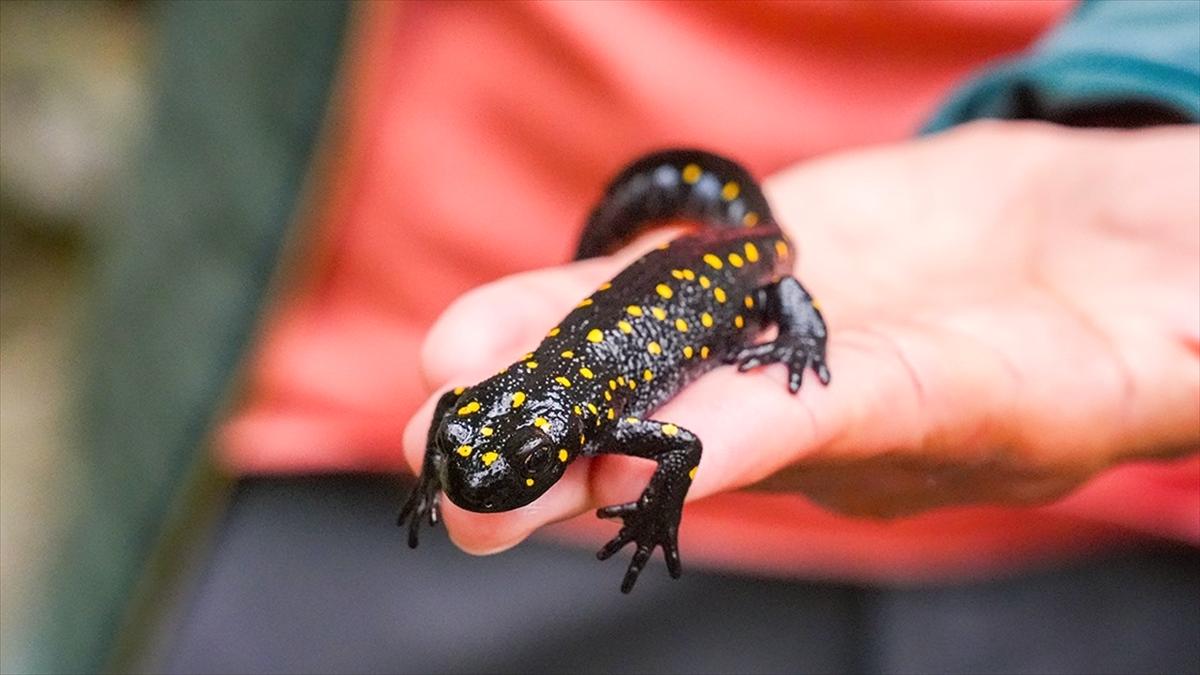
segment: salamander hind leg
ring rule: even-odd
[[[678,579],[682,571],[678,547],[678,532],[685,497],[693,479],[702,453],[701,442],[693,433],[672,424],[629,417],[622,419],[602,442],[602,447],[610,447],[612,451],[655,460],[659,464],[648,485],[637,501],[597,509],[599,518],[622,518],[623,525],[617,535],[596,554],[600,560],[605,560],[631,542],[635,543],[636,549],[621,585],[621,592],[629,593],[656,547],[662,547],[669,574]]]
[[[828,384],[831,377],[825,355],[827,332],[824,320],[813,298],[794,277],[789,276],[761,289],[765,299],[763,310],[765,318],[778,326],[778,335],[775,340],[745,348],[736,354],[733,360],[741,371],[773,363],[784,363],[789,369],[789,390],[794,394],[800,389],[805,369],[811,367],[822,384]]]
[[[408,544],[410,548],[416,548],[419,542],[419,531],[422,520],[427,520],[430,526],[436,525],[440,518],[440,495],[442,488],[438,470],[444,459],[435,440],[438,428],[442,420],[462,393],[462,388],[443,393],[436,405],[430,429],[427,435],[426,451],[417,484],[409,495],[398,516],[397,524],[402,527],[408,520]]]

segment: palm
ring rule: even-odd
[[[1130,142],[1109,134],[1068,134],[1069,142],[1051,141],[1052,131],[986,126],[934,141],[842,157],[777,175],[767,185],[778,215],[802,251],[797,273],[821,302],[830,326],[829,360],[834,380],[827,389],[810,379],[797,398],[787,394],[783,369],[765,368],[747,375],[723,368],[698,381],[655,415],[693,429],[705,442],[705,457],[692,497],[755,484],[762,488],[796,490],[842,511],[882,515],[905,513],[948,503],[1038,501],[1059,495],[1113,462],[1141,456],[1174,455],[1194,449],[1200,421],[1200,369],[1196,368],[1200,229],[1195,133],[1157,131]],[[565,310],[637,253],[516,276],[472,293],[448,311],[431,335],[425,363],[432,380],[439,382],[485,373],[534,344]],[[570,471],[538,514],[512,514],[512,533],[633,495],[646,478],[629,460],[607,458]],[[1192,144],[1158,179],[1097,183],[1101,171],[1062,172],[1074,153],[1094,148],[1103,161],[1108,144],[1158,157],[1156,143]],[[482,349],[465,324],[505,327]],[[1118,201],[1132,212],[1101,208],[1106,196],[1096,190],[1123,191]],[[417,439],[429,417],[418,414],[408,438]],[[1180,219],[1179,202],[1157,196],[1192,194]],[[417,442],[406,444],[411,460],[421,452]]]
[[[802,187],[781,190],[777,203],[786,222],[804,222],[813,211],[834,219],[804,229],[803,237],[812,252],[801,264],[835,328],[833,354],[848,353],[837,376],[856,380],[852,387],[872,394],[871,403],[849,404],[848,425],[881,427],[876,434],[841,436],[772,482],[801,488],[838,508],[869,513],[897,513],[957,501],[1032,501],[1058,495],[1109,463],[1133,455],[1168,454],[1186,450],[1195,426],[1164,423],[1155,413],[1196,395],[1195,377],[1186,375],[1192,355],[1181,336],[1196,323],[1197,229],[1171,229],[1155,222],[1153,208],[1133,223],[1102,217],[1093,207],[1099,185],[1081,182],[1073,200],[1049,185],[1058,162],[1035,156],[1014,163],[1011,146],[973,144],[962,149],[973,161],[957,163],[933,146],[898,160],[887,152],[781,176],[776,184]],[[847,199],[846,182],[862,180],[891,189],[873,200]],[[1135,202],[1162,185],[1120,185]],[[831,261],[856,261],[850,275]],[[1189,168],[1183,162],[1176,175],[1185,186]]]

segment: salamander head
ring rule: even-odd
[[[560,478],[570,460],[574,458],[581,444],[578,420],[560,410],[561,402],[554,399],[534,400],[533,394],[514,389],[493,378],[465,392],[440,423],[435,440],[445,460],[441,468],[441,483],[449,499],[462,508],[477,512],[497,512],[515,509],[533,502]]]

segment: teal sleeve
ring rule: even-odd
[[[1174,121],[1200,121],[1200,3],[1193,0],[1084,0],[1067,20],[1038,41],[1026,54],[988,68],[955,91],[923,129],[925,133],[936,132],[961,123],[983,118],[1047,118],[1030,110],[1032,98],[1038,111],[1109,105],[1124,102],[1170,110]]]

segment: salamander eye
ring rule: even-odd
[[[536,474],[542,473],[550,466],[553,459],[553,454],[549,446],[541,445],[525,456],[523,467],[527,473]]]
[[[462,444],[463,440],[468,436],[468,429],[462,425],[452,422],[443,425],[439,430],[436,441],[441,448],[453,448]]]

